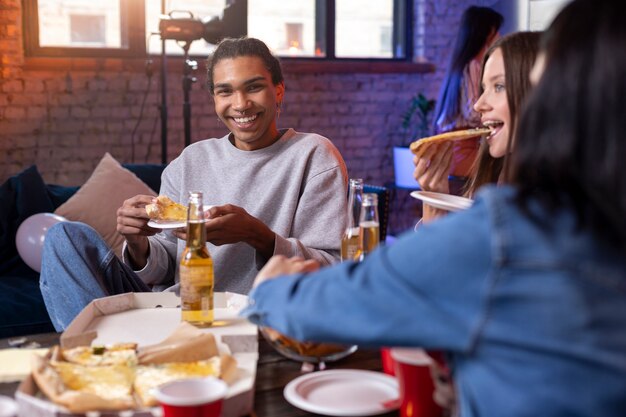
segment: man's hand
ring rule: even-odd
[[[127,242],[128,251],[134,268],[139,269],[145,267],[149,253],[149,246],[147,237],[155,234],[160,230],[146,226],[149,219],[145,209],[146,204],[153,203],[154,197],[147,195],[138,195],[124,201],[123,205],[117,211],[117,231],[124,236]]]
[[[253,287],[254,287],[267,280],[275,278],[282,275],[312,272],[319,269],[320,265],[316,260],[305,260],[300,257],[294,257],[288,258],[283,255],[277,255],[272,257],[258,273],[254,282]]]
[[[217,246],[241,242],[245,242],[257,250],[264,258],[268,259],[273,255],[274,249],[275,236],[274,232],[270,229],[261,221],[248,213],[243,208],[230,204],[220,206],[213,206],[205,215],[208,219],[206,226],[206,235],[207,241]],[[186,231],[183,229],[178,229],[174,231],[174,235],[181,239],[186,239]]]
[[[453,145],[451,141],[447,141],[442,143],[429,146],[421,157],[416,155],[413,160],[415,165],[414,177],[424,191],[431,191],[449,194],[449,188],[448,177],[451,165],[453,153]]]

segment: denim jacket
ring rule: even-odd
[[[479,194],[472,208],[446,217],[403,236],[392,245],[381,247],[360,264],[348,262],[325,268],[314,274],[282,277],[260,284],[250,295],[250,306],[242,313],[255,323],[273,328],[297,339],[359,344],[363,346],[417,346],[447,352],[453,372],[461,416],[622,416],[626,414],[626,261],[621,253],[580,230],[572,214],[565,210],[549,213],[537,204],[531,205],[527,214],[514,203],[515,189],[508,187],[489,187]]]

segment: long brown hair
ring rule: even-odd
[[[470,6],[463,13],[455,42],[454,48],[436,104],[434,123],[434,130],[438,132],[452,121],[456,119],[461,112],[461,99],[460,95],[464,69],[468,64],[484,47],[490,37],[500,29],[504,19],[502,15],[491,8],[474,6]]]
[[[513,146],[513,138],[515,134],[519,114],[525,98],[530,90],[531,86],[529,76],[531,70],[538,52],[541,34],[540,32],[517,32],[498,39],[489,49],[484,57],[481,75],[482,80],[485,64],[488,59],[496,49],[500,49],[503,56],[505,75],[505,86],[510,115],[509,137],[507,139],[507,148],[505,156],[501,158],[493,158],[489,153],[489,147],[485,140],[481,143],[477,157],[473,165],[469,181],[464,195],[472,197],[479,187],[488,183],[497,183],[501,176],[506,182],[508,178],[508,158]],[[483,94],[482,81],[481,83],[480,93]]]
[[[626,9],[621,1],[575,0],[568,4],[554,20],[542,40],[542,50],[545,55],[545,69],[532,93],[520,120],[516,150],[511,159],[512,182],[519,188],[518,200],[527,213],[532,213],[531,207],[538,202],[553,213],[564,209],[573,211],[582,231],[591,231],[601,243],[610,245],[609,250],[616,248],[626,255],[626,171],[624,167],[626,122],[624,116],[626,105]]]

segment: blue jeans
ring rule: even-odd
[[[80,311],[94,299],[129,292],[146,292],[151,290],[135,273],[130,267],[123,263],[95,230],[86,224],[77,222],[61,222],[51,227],[46,234],[42,255],[42,265],[40,279],[40,287],[47,310],[56,331],[63,331]]]

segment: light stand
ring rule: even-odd
[[[166,39],[162,37],[161,44],[161,71],[160,75],[161,87],[161,105],[160,109],[161,125],[161,164],[167,164],[167,119],[168,115],[167,104],[167,74],[166,65],[167,61],[166,48]],[[166,0],[161,0],[161,13],[165,15]]]
[[[190,92],[192,84],[198,80],[192,75],[192,71],[196,70],[198,66],[196,60],[190,60],[188,54],[191,42],[185,42],[182,47],[184,52],[183,75],[182,81],[183,95],[184,98],[183,105],[184,135],[184,146],[186,147],[191,144],[191,113]]]

